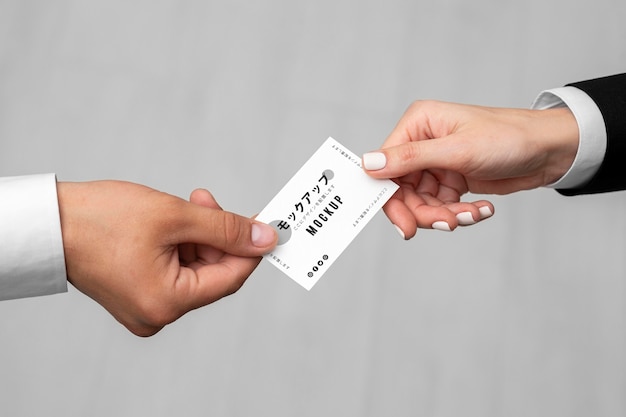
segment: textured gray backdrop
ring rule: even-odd
[[[489,222],[454,232],[421,231],[411,242],[403,242],[380,213],[309,294],[264,262],[238,294],[190,314],[147,340],[132,336],[98,305],[72,288],[68,294],[0,303],[0,414],[8,416],[495,416],[622,416],[626,414],[625,193],[565,199],[552,190],[538,190],[493,199],[497,212]],[[587,78],[625,71],[626,3],[620,0],[569,1],[565,0],[327,1],[86,1],[0,0],[0,176],[56,171],[60,180],[121,179],[139,182],[186,198],[195,187],[208,187],[226,209],[248,215],[258,212],[329,134],[359,154],[378,147],[412,99],[429,98],[498,106],[528,106],[540,90]]]

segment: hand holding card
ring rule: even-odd
[[[257,217],[257,220],[267,223],[275,228],[279,236],[278,245],[274,251],[264,256],[266,259],[309,291],[356,236],[394,193],[398,187],[393,181],[373,179],[363,172],[360,158],[332,138],[328,138],[323,144],[274,198]]]

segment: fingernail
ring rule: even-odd
[[[482,206],[484,207],[480,207],[479,210],[481,220],[484,219],[491,217],[493,214],[491,210],[488,206]]]
[[[364,168],[368,170],[379,170],[385,167],[386,163],[386,158],[384,153],[378,152],[371,152],[369,153],[365,153],[362,158]]]
[[[457,214],[456,217],[457,218],[460,225],[471,225],[476,223],[471,212],[463,212]]]
[[[274,229],[270,226],[262,223],[253,223],[251,229],[251,239],[253,244],[257,247],[265,247],[269,245],[274,241],[275,237],[275,233]]]
[[[438,222],[434,222],[431,227],[434,229],[442,231],[446,231],[450,232],[452,230],[451,229],[448,223],[444,221],[436,221]]]
[[[406,240],[406,237],[404,233],[401,228],[400,229],[397,225],[393,224],[393,225],[398,233],[402,238],[404,240]]]

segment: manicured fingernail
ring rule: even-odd
[[[480,207],[479,210],[481,220],[484,219],[491,217],[494,214],[488,206],[482,206],[484,207]]]
[[[261,247],[265,247],[269,245],[274,241],[275,237],[275,233],[274,229],[270,226],[262,223],[253,223],[251,230],[251,239],[254,246]]]
[[[444,221],[437,221],[432,224],[432,228],[437,230],[444,231],[451,231],[451,229],[448,223]]]
[[[393,224],[393,225],[398,233],[402,238],[402,239],[406,240],[406,237],[404,233],[401,228],[400,229],[397,225]]]
[[[457,218],[460,225],[471,225],[476,223],[476,221],[474,220],[471,212],[463,212],[457,214],[456,217]]]
[[[368,170],[380,170],[386,166],[386,158],[384,153],[378,152],[371,152],[364,154],[362,159],[364,168]]]

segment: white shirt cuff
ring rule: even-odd
[[[546,187],[566,189],[581,187],[587,183],[596,173],[603,161],[607,145],[606,129],[603,117],[595,102],[585,93],[576,87],[567,86],[544,91],[536,98],[531,108],[540,110],[561,107],[568,107],[574,115],[577,121],[579,129],[579,147],[574,162],[566,174],[557,181]]]
[[[0,300],[46,295],[67,291],[67,280],[55,175],[51,174],[0,178],[0,234],[2,241],[0,252]]]

